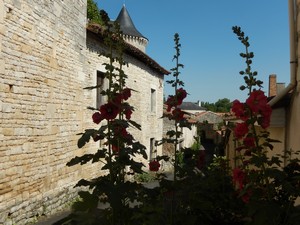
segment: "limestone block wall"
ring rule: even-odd
[[[130,131],[134,138],[142,143],[147,149],[149,157],[150,142],[150,138],[154,138],[156,140],[161,140],[162,138],[163,120],[161,119],[163,110],[163,76],[159,74],[135,58],[126,54],[124,59],[128,64],[128,66],[124,66],[123,69],[128,78],[126,82],[126,86],[133,89],[132,95],[128,102],[134,107],[135,110],[132,115],[132,120],[140,124],[142,131],[135,129],[131,129]],[[87,40],[88,55],[87,56],[89,63],[88,73],[91,75],[93,81],[92,85],[96,85],[96,72],[99,71],[105,72],[104,62],[108,63],[108,60],[99,54],[104,51],[103,47],[95,35],[88,33]],[[151,89],[155,90],[155,110],[151,113]],[[157,150],[158,154],[162,154],[162,147],[159,145]],[[94,98],[94,107],[96,100],[96,92],[92,90]]]
[[[104,71],[103,63],[108,60],[98,54],[103,50],[100,42],[86,36],[86,0],[0,0],[0,160],[0,223],[5,225],[30,223],[43,214],[52,214],[61,209],[76,196],[77,190],[72,187],[82,178],[90,179],[101,174],[100,165],[92,164],[81,166],[66,167],[66,163],[75,156],[96,151],[99,144],[90,143],[80,150],[77,146],[78,134],[88,128],[96,127],[91,118],[93,112],[85,108],[89,106],[96,106],[96,92],[82,89],[96,84],[96,70]],[[163,76],[128,54],[125,59],[130,65],[123,69],[128,76],[127,86],[137,91],[133,93],[130,103],[136,108],[132,119],[142,125],[142,131],[133,130],[132,133],[136,139],[146,146],[149,152],[150,138],[161,140],[162,132],[163,86]],[[155,110],[151,112],[151,89],[155,91]],[[161,153],[160,146],[157,153]]]
[[[89,112],[85,106],[94,99],[92,94],[83,90],[91,80],[86,68],[88,64],[86,57],[86,0],[0,0],[0,6],[0,149],[0,224],[25,224],[34,220],[36,216],[52,213],[60,209],[76,195],[74,184],[82,177],[89,178],[100,172],[95,165],[66,167],[66,163],[77,154],[81,155],[93,148],[77,149],[78,136],[76,134],[91,125]]]

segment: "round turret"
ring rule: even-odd
[[[124,4],[116,20],[119,23],[121,31],[123,32],[124,36],[124,40],[130,44],[134,46],[144,52],[146,51],[146,47],[148,43],[148,39],[141,34],[136,28],[125,6]]]

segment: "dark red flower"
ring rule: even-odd
[[[270,126],[270,121],[272,110],[271,106],[267,104],[263,109],[262,107],[261,115],[262,116],[258,118],[258,122],[260,126],[264,129],[265,129]]]
[[[253,137],[245,137],[243,140],[243,142],[246,147],[251,147],[249,148],[254,147],[255,147],[255,138]]]
[[[241,139],[242,138],[248,133],[249,129],[247,123],[237,123],[234,129],[234,134],[237,139]]]
[[[246,101],[247,106],[248,105],[252,112],[257,113],[261,112],[266,106],[268,102],[267,103],[267,98],[264,93],[264,92],[260,90],[256,90],[252,92],[251,91],[250,95]]]
[[[115,119],[118,114],[119,114],[120,110],[120,109],[117,105],[112,103],[113,102],[108,102],[108,103],[101,106],[100,109],[101,114],[104,119],[110,120]]]
[[[130,120],[132,112],[133,111],[129,108],[126,108],[124,112],[125,116],[127,120]]]
[[[246,121],[249,117],[249,115],[247,115],[247,111],[244,103],[242,103],[238,100],[234,100],[233,103],[232,107],[232,111],[236,116],[244,121]]]
[[[98,112],[95,112],[92,116],[93,122],[97,124],[98,124],[104,119],[102,115]]]
[[[118,93],[117,95],[116,93],[112,99],[113,104],[117,105],[121,105],[123,99],[122,94]]]
[[[166,102],[167,108],[167,112],[170,112],[172,108],[173,107],[177,106],[177,102],[174,96],[170,95],[172,96],[169,96]]]
[[[112,145],[112,150],[114,153],[118,153],[119,151],[119,147],[116,145]]]
[[[113,131],[115,136],[118,136],[123,137],[127,136],[128,132],[127,133],[126,127],[124,127],[120,125],[117,125],[113,127]]]
[[[149,170],[151,171],[155,171],[155,172],[159,170],[160,166],[160,163],[156,160],[152,160],[154,161],[149,162]]]
[[[233,171],[233,178],[234,184],[235,182],[238,186],[240,190],[243,189],[245,181],[246,175],[244,171],[243,171],[239,168],[234,168]]]
[[[187,94],[187,92],[182,88],[180,88],[176,90],[176,96],[178,101],[181,101],[181,103],[179,105],[182,103],[182,100],[186,98]]]
[[[173,117],[175,121],[179,121],[183,120],[184,116],[184,113],[181,109],[177,108],[173,110],[172,113]]]
[[[127,88],[125,88],[124,90],[123,88],[122,95],[123,99],[126,100],[130,97],[131,97],[131,89]]]

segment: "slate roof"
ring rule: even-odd
[[[202,110],[202,111],[207,109],[205,108],[200,106],[195,103],[191,102],[182,102],[182,104],[178,107],[181,108],[183,110],[193,110],[198,111]]]
[[[123,32],[123,34],[137,37],[141,37],[147,39],[147,38],[142,35],[136,28],[125,6],[124,4],[116,20],[119,23],[121,31]]]

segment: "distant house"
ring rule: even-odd
[[[182,102],[182,104],[178,107],[182,110],[186,112],[194,114],[206,111],[206,108],[200,106],[199,103],[189,102]]]
[[[217,145],[222,141],[222,133],[219,132],[223,129],[223,125],[224,121],[223,119],[224,113],[217,113],[209,111],[205,111],[203,112],[195,114],[195,118],[198,123],[198,127],[200,130],[201,142],[210,141]]]
[[[181,128],[182,136],[178,148],[188,148],[192,146],[195,141],[195,137],[197,137],[197,122],[195,119],[194,115],[190,113],[186,113],[188,114],[185,114],[185,117],[190,124],[191,125],[191,129],[190,129],[186,127]],[[167,138],[166,133],[171,130],[175,130],[175,124],[174,120],[167,119],[169,118],[164,116],[163,121],[163,134],[165,138]],[[174,146],[173,144],[165,143],[163,146],[163,154],[168,155],[172,155],[174,152]],[[164,115],[168,115],[170,113],[166,111],[167,106],[165,104],[164,109]]]

